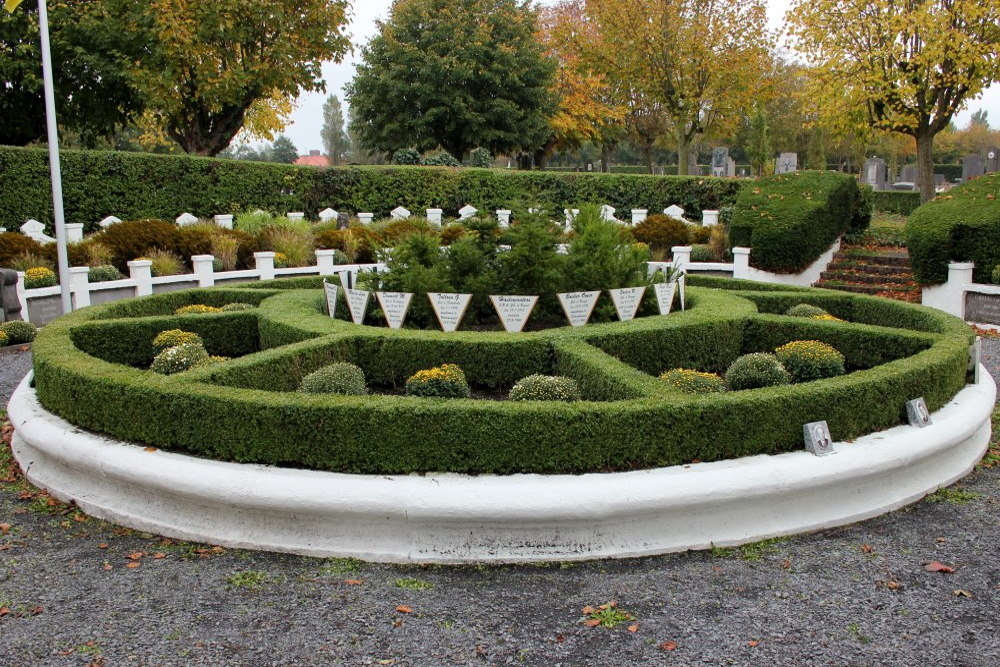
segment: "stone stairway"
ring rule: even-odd
[[[911,302],[920,302],[921,292],[913,277],[906,248],[892,247],[876,248],[845,245],[835,256],[815,286],[843,291],[875,295]]]

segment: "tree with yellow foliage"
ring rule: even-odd
[[[918,183],[924,202],[934,196],[932,151],[934,137],[946,127],[957,112],[1000,75],[1000,4],[995,0],[796,0],[786,18],[790,39],[811,65],[810,97],[824,117],[842,128],[859,121],[874,129],[913,136],[917,146]]]

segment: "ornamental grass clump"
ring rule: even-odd
[[[222,312],[221,308],[216,307],[203,304],[193,304],[180,307],[176,309],[174,314],[178,315],[197,314],[209,314]]]
[[[786,316],[813,318],[824,315],[828,315],[827,311],[819,307],[809,304],[802,303],[794,306],[788,309],[785,313]]]
[[[727,389],[724,379],[717,374],[702,372],[690,369],[677,368],[662,373],[660,379],[666,382],[672,387],[686,394],[705,394],[722,393]]]
[[[37,328],[32,324],[28,322],[17,320],[0,323],[0,331],[6,335],[8,345],[15,345],[31,343],[35,338],[37,334]]]
[[[470,389],[464,373],[460,367],[454,364],[444,364],[438,367],[419,371],[408,379],[405,385],[406,394],[411,396],[426,397],[457,398],[468,398],[470,394]]]
[[[737,391],[789,384],[792,377],[775,355],[766,353],[752,353],[737,358],[730,366],[725,375],[726,383],[731,390]]]
[[[29,268],[25,271],[24,280],[24,287],[27,289],[33,289],[53,286],[57,284],[56,274],[50,269],[46,267],[37,266]]]
[[[368,393],[365,377],[361,368],[353,364],[344,362],[329,365],[311,373],[304,377],[298,391],[303,393],[324,394],[359,395],[364,395]]]
[[[794,382],[806,382],[845,374],[845,356],[830,345],[819,341],[811,340],[801,340],[788,343],[776,349],[775,354],[777,358],[790,374]]]
[[[88,281],[92,283],[104,282],[123,279],[124,277],[118,269],[112,265],[98,265],[90,268],[88,272]]]
[[[513,401],[557,401],[572,402],[581,400],[581,393],[577,382],[571,378],[560,376],[549,376],[534,374],[521,379],[512,388],[509,393],[509,399]]]
[[[150,368],[154,372],[169,375],[186,371],[209,360],[210,356],[202,344],[190,343],[168,348],[156,355]]]
[[[153,347],[156,354],[172,347],[188,344],[204,345],[203,339],[198,334],[180,329],[164,330],[156,336],[153,341]]]

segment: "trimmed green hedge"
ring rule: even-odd
[[[921,395],[935,411],[965,385],[971,332],[960,320],[930,309],[857,295],[831,295],[824,290],[795,290],[736,281],[720,281],[738,290],[711,290],[695,284],[714,279],[691,276],[688,311],[630,321],[521,334],[400,330],[358,326],[325,316],[319,289],[277,290],[282,281],[263,283],[261,289],[223,288],[179,292],[84,309],[48,324],[33,345],[36,389],[44,406],[76,425],[123,439],[220,459],[372,474],[448,471],[474,473],[564,473],[636,469],[801,449],[803,423],[825,419],[837,439],[847,439],[902,423],[906,401]],[[443,400],[379,394],[367,396],[303,395],[294,391],[304,375],[337,360],[359,364],[373,386],[398,386],[411,371],[445,362],[460,363],[474,388],[503,391],[525,375],[539,373],[569,376],[579,384],[585,400],[577,403],[455,399]],[[736,356],[804,338],[826,341],[843,351],[855,373],[801,385],[704,396],[681,395],[655,376],[664,370],[686,364],[716,369]],[[130,366],[146,356],[142,341],[155,330],[181,328],[202,334],[210,349],[226,344],[239,358],[166,377]],[[844,315],[858,315],[867,325],[758,314],[756,303],[779,309],[798,302],[812,302]],[[255,310],[223,314],[172,317],[164,311],[178,303],[218,303],[226,301],[261,302]],[[897,328],[903,318],[922,327],[920,332]]]
[[[866,210],[866,202],[853,176],[832,172],[816,172],[805,171],[768,177],[743,190],[738,199],[729,230],[730,244],[734,247],[752,247],[750,258],[752,266],[777,273],[795,273],[804,269],[817,259],[845,232],[863,230],[870,223],[870,210]]]
[[[953,189],[918,208],[909,218],[906,228],[907,244],[915,277],[922,285],[946,282],[948,275],[948,263],[952,261],[975,261],[974,280],[980,283],[990,283],[992,270],[1000,263],[1000,172],[983,176]]]
[[[873,209],[879,212],[907,216],[913,213],[920,205],[920,193],[916,192],[874,191],[871,193],[872,199]]]
[[[321,168],[177,155],[158,155],[121,152],[68,150],[61,153],[66,217],[69,222],[84,222],[86,231],[95,231],[97,222],[109,215],[130,219],[162,218],[172,220],[184,210],[200,217],[260,208],[277,212],[304,211],[310,218],[328,206],[341,211],[364,212],[385,216],[400,204],[417,213],[427,208],[442,208],[451,216],[468,203],[486,212],[514,207],[539,207],[555,211],[585,203],[608,204],[626,212],[633,207],[659,211],[675,203],[691,213],[732,205],[744,184],[736,179],[609,174],[566,174],[496,170],[413,167],[353,167]],[[51,224],[51,199],[46,150],[0,147],[0,225],[14,229],[30,217]]]

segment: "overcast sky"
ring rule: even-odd
[[[354,46],[354,54],[347,57],[340,63],[324,63],[323,73],[328,93],[306,93],[299,97],[285,133],[293,142],[301,154],[307,154],[310,149],[323,149],[320,134],[322,123],[322,108],[327,94],[337,94],[343,102],[343,87],[353,78],[356,60],[360,58],[360,49],[376,32],[375,20],[386,19],[391,0],[353,0],[352,19],[348,31]],[[994,85],[981,99],[971,102],[966,110],[957,116],[957,125],[964,127],[973,111],[983,108],[988,109],[990,122],[995,128],[1000,121],[1000,86]],[[780,28],[784,14],[789,4],[789,0],[768,0],[769,10],[769,22],[772,28]],[[551,4],[557,0],[539,0],[543,4]]]

